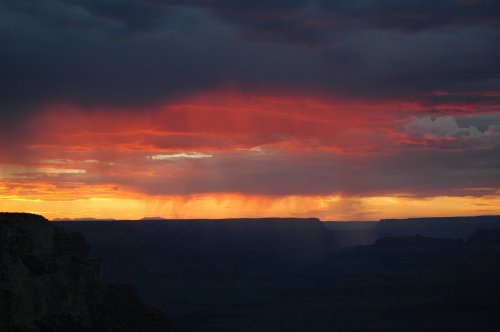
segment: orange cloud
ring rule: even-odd
[[[231,217],[284,216],[316,216],[328,219],[374,219],[397,216],[474,214],[498,212],[498,205],[493,198],[499,189],[489,183],[497,177],[490,172],[497,161],[486,155],[470,157],[453,154],[441,160],[435,155],[423,155],[407,149],[408,145],[427,147],[425,131],[412,136],[403,131],[411,115],[425,113],[430,106],[413,102],[373,102],[341,100],[329,97],[249,95],[220,91],[185,98],[149,109],[85,109],[65,104],[51,104],[30,120],[29,137],[24,143],[22,153],[3,156],[0,166],[0,208],[11,211],[17,209],[44,213],[51,217],[93,216],[98,217],[139,218],[145,215],[159,215],[169,217]],[[485,166],[477,169],[466,163],[474,158],[483,160]],[[435,131],[436,125],[430,119],[426,126]],[[450,93],[437,93],[434,97],[447,97]],[[463,128],[457,126],[455,131],[461,135]],[[475,182],[470,175],[481,174]],[[482,134],[491,136],[490,131],[483,130]],[[468,196],[472,187],[479,189]],[[437,107],[460,107],[451,104]],[[458,162],[445,162],[448,157]]]
[[[283,148],[292,148],[323,149],[347,153],[368,151],[380,146],[390,128],[394,126],[394,113],[408,106],[401,103],[368,104],[363,102],[351,102],[336,100],[320,100],[307,97],[282,97],[250,96],[238,94],[232,95],[217,93],[195,97],[145,110],[84,110],[67,105],[51,105],[38,117],[32,120],[32,131],[35,135],[34,146],[40,148],[60,147],[70,152],[81,153],[108,148],[114,151],[126,151],[157,150],[162,151],[193,150],[223,150],[239,148],[250,148],[262,145],[277,145]]]

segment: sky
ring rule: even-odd
[[[0,0],[0,210],[35,212],[50,218],[74,218],[85,217],[134,219],[151,216],[170,218],[285,217],[316,217],[326,220],[374,220],[397,217],[475,215],[500,214],[500,1],[492,0],[138,0]]]

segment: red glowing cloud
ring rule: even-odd
[[[349,219],[365,219],[395,215],[397,206],[431,199],[425,206],[436,210],[438,202],[455,201],[452,197],[470,197],[470,202],[486,200],[490,211],[496,211],[492,203],[500,188],[490,183],[500,180],[494,166],[499,161],[491,151],[500,147],[500,136],[494,124],[477,128],[461,122],[485,122],[482,117],[466,109],[454,115],[428,115],[428,105],[405,102],[367,102],[322,98],[231,94],[218,92],[189,98],[147,109],[85,109],[65,104],[50,104],[30,120],[30,136],[24,142],[23,149],[31,151],[25,157],[5,158],[0,190],[8,210],[22,205],[34,209],[41,204],[51,216],[76,216],[60,204],[66,203],[80,210],[87,202],[96,209],[93,215],[112,217],[111,213],[128,218],[154,213],[178,217],[209,216],[217,217],[256,216],[265,214],[303,216],[310,214],[326,218]],[[127,204],[132,209],[124,214],[118,213],[120,204]],[[387,214],[374,211],[395,200],[400,203],[385,207]],[[494,113],[485,118],[489,123],[498,119]],[[226,206],[226,213],[219,212],[220,206]],[[475,163],[478,158],[483,161],[482,166]],[[361,205],[371,207],[362,212]],[[151,211],[151,204],[158,207]]]

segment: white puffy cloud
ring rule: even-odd
[[[418,145],[424,145],[443,148],[452,148],[456,149],[467,148],[491,148],[500,145],[500,125],[493,124],[483,131],[479,130],[476,126],[461,127],[454,116],[442,116],[434,118],[427,116],[420,118],[413,118],[404,125],[404,132],[411,139],[411,144]]]
[[[147,157],[147,159],[158,161],[159,160],[167,160],[184,159],[188,158],[189,159],[194,159],[209,158],[213,157],[213,155],[204,153],[194,152],[190,152],[192,153],[182,153],[162,154],[158,154],[152,155]]]
[[[453,136],[466,136],[477,137],[481,136],[481,132],[476,127],[472,126],[465,128],[460,128],[453,116],[443,116],[435,118],[434,121],[431,117],[427,116],[422,118],[413,118],[405,124],[405,131],[409,134],[415,136],[425,136],[430,135],[438,137]]]
[[[490,135],[500,135],[500,125],[490,125],[485,133],[485,134]]]

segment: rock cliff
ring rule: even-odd
[[[171,321],[160,312],[142,303],[131,286],[123,285],[107,285],[101,279],[100,265],[89,258],[89,248],[83,236],[78,233],[69,233],[58,227],[53,225],[41,216],[31,214],[9,213],[0,213],[0,331],[11,332],[93,331],[100,332],[123,331],[174,331]]]

